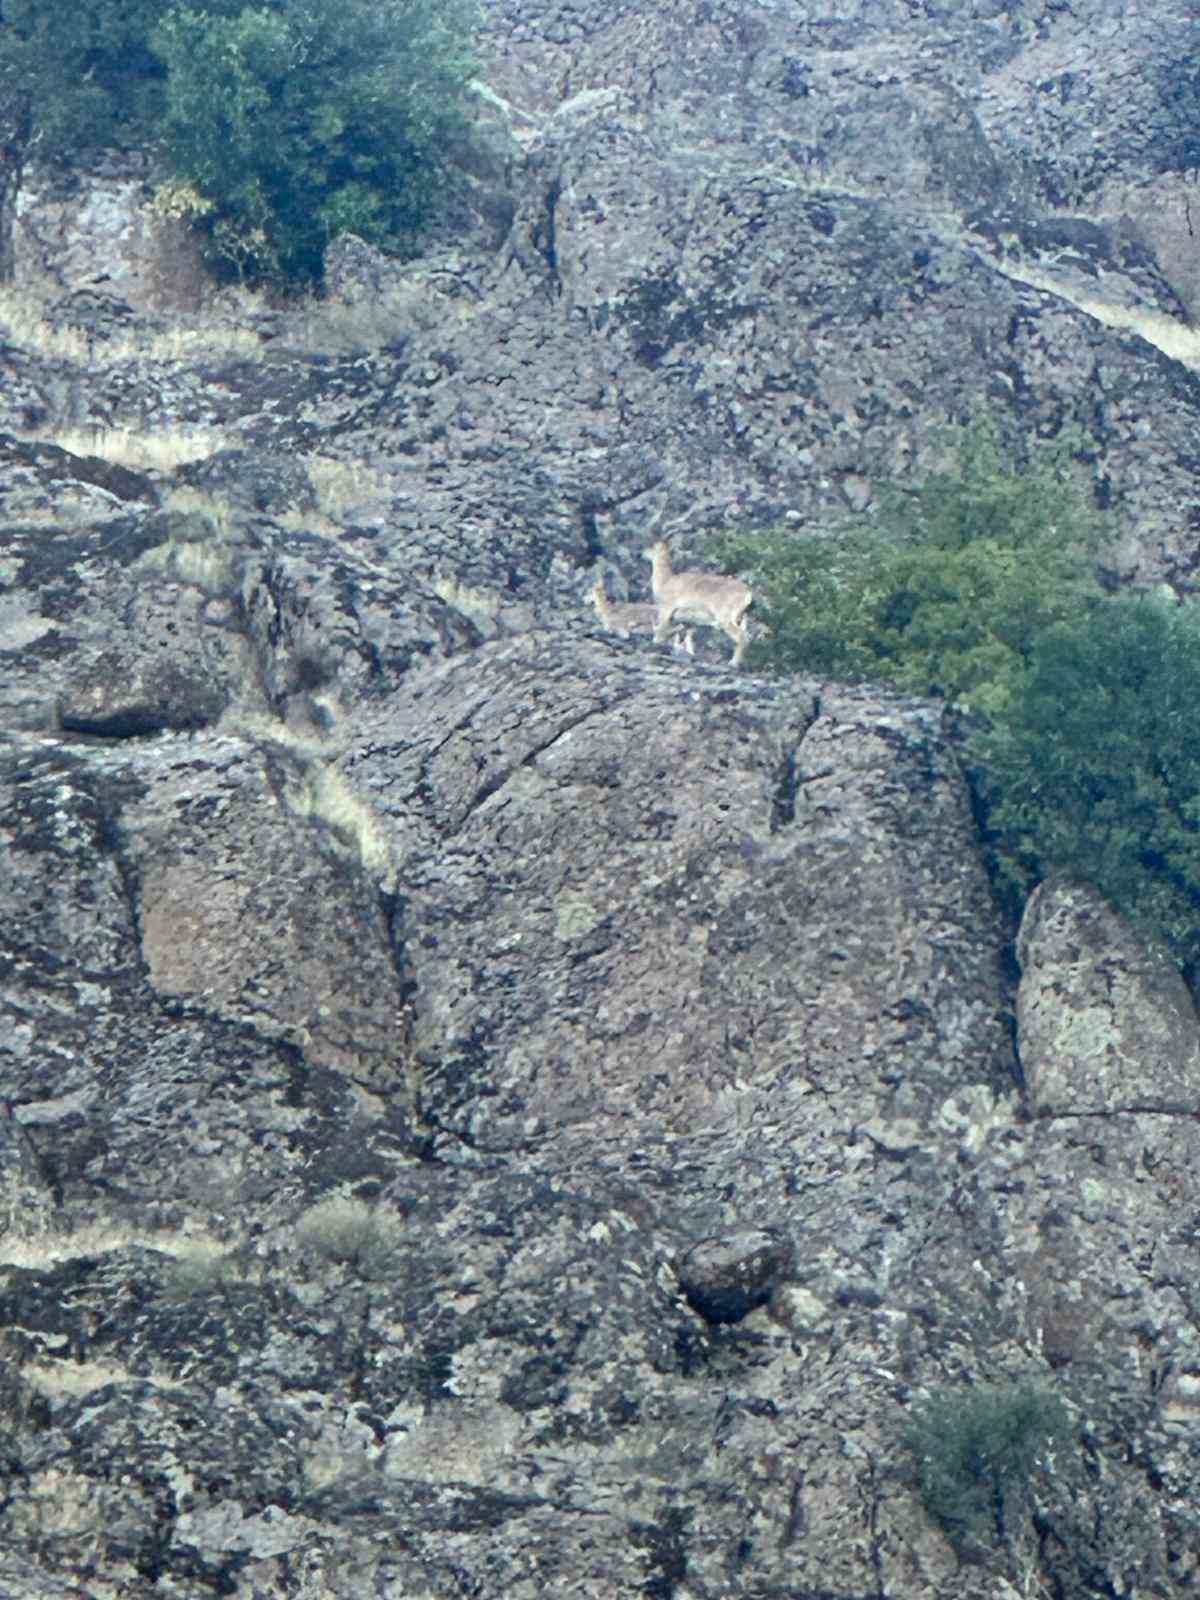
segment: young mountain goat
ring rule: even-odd
[[[653,633],[658,623],[659,609],[654,603],[612,603],[605,592],[603,576],[598,576],[587,597],[589,603],[594,606],[605,629],[625,638],[638,631]],[[676,646],[694,655],[694,642],[691,628],[687,629]]]

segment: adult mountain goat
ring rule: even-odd
[[[676,572],[672,569],[667,543],[661,539],[642,552],[651,563],[651,585],[656,611],[655,642],[664,642],[675,620],[718,628],[732,640],[735,647],[730,665],[740,668],[749,639],[749,633],[744,618],[754,599],[751,589],[739,579],[696,570]]]

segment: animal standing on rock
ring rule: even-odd
[[[598,576],[587,596],[588,601],[596,610],[604,629],[625,638],[638,631],[654,632],[658,623],[659,608],[651,602],[631,603],[612,603],[605,592],[603,576]],[[687,629],[676,646],[694,655],[694,641],[691,629]]]
[[[696,570],[673,572],[666,542],[661,540],[643,550],[643,554],[651,563],[651,585],[656,609],[655,642],[663,643],[676,617],[690,623],[719,628],[735,643],[731,666],[740,667],[750,637],[744,618],[754,598],[750,588],[740,579]]]

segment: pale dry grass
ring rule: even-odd
[[[395,889],[396,871],[391,845],[384,824],[372,807],[356,793],[348,780],[329,761],[339,747],[318,734],[301,732],[261,713],[234,710],[223,716],[220,731],[278,747],[292,756],[297,768],[294,779],[287,787],[284,799],[294,817],[323,825],[342,848],[387,890]],[[316,696],[329,704],[331,711],[338,710],[333,696]]]
[[[252,330],[223,322],[204,322],[162,330],[143,329],[117,330],[107,339],[92,338],[83,329],[67,326],[51,326],[44,300],[11,287],[0,290],[0,337],[18,347],[41,357],[80,363],[115,362],[137,358],[168,361],[204,355],[252,357],[262,356],[263,342]]]
[[[213,537],[227,538],[232,532],[231,510],[228,502],[222,497],[207,490],[185,485],[170,489],[163,505],[168,512],[195,513],[209,524]]]
[[[119,465],[169,473],[184,464],[206,458],[230,443],[225,429],[199,426],[176,426],[152,429],[73,427],[61,428],[49,434],[38,432],[39,441],[54,444],[76,455],[96,456]]]
[[[56,1223],[49,1197],[21,1182],[19,1178],[11,1174],[0,1183],[0,1264],[34,1269],[83,1256],[97,1256],[132,1247],[145,1247],[174,1257],[193,1256],[196,1252],[224,1254],[231,1246],[205,1229],[147,1229],[100,1221],[65,1229]]]
[[[317,454],[305,458],[304,464],[317,497],[319,510],[332,519],[337,519],[362,502],[386,494],[388,487],[387,477],[381,470],[360,462],[349,462]]]
[[[185,487],[170,491],[166,501],[169,534],[165,541],[144,552],[136,564],[139,569],[158,572],[166,579],[196,588],[211,596],[229,594],[235,586],[237,574],[231,514],[228,505],[219,498],[199,489]]]
[[[53,1403],[61,1404],[115,1384],[147,1382],[158,1388],[175,1389],[184,1387],[183,1381],[159,1375],[134,1373],[128,1368],[112,1361],[80,1361],[64,1360],[60,1362],[27,1364],[21,1367],[21,1376]]]
[[[322,823],[360,863],[366,872],[388,890],[395,888],[395,870],[389,841],[380,820],[370,806],[358,796],[339,771],[323,762],[314,762],[307,769],[300,784],[288,794],[288,804],[294,815]]]

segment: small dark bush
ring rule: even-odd
[[[916,1407],[899,1432],[913,1482],[927,1511],[957,1549],[969,1544],[1001,1543],[1012,1537],[1028,1500],[1028,1485],[1040,1457],[1057,1440],[1065,1437],[1067,1418],[1062,1402],[1052,1393],[1030,1383],[943,1389]]]

